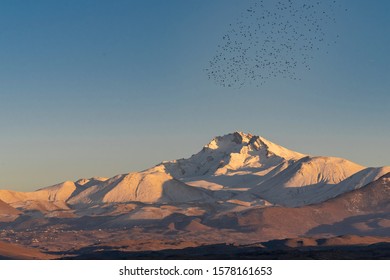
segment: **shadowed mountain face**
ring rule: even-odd
[[[165,162],[144,171],[119,175],[109,178],[81,179],[75,182],[69,181],[28,193],[0,190],[0,240],[40,248],[46,251],[64,252],[75,247],[80,249],[86,246],[94,246],[106,240],[112,241],[107,247],[116,246],[119,240],[127,240],[129,235],[134,240],[160,240],[159,248],[171,248],[173,240],[181,240],[174,248],[182,248],[190,243],[194,246],[225,242],[242,244],[254,242],[303,236],[332,236],[349,234],[390,237],[390,167],[366,168],[344,159],[329,157],[313,157],[289,150],[258,136],[236,132],[220,137],[216,137],[199,152],[189,158]],[[141,250],[157,244],[143,241],[137,243]],[[124,245],[129,250],[136,245],[131,242]]]

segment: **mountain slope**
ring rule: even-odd
[[[8,203],[13,203],[22,201],[33,200],[40,200],[52,202],[57,201],[66,201],[74,191],[76,187],[74,183],[75,182],[67,181],[62,183],[48,187],[40,189],[36,191],[32,192],[18,192],[14,191],[0,190],[0,198],[4,201]]]
[[[333,197],[337,194],[341,194],[343,191],[331,191],[338,189],[337,185],[341,182],[360,171],[364,170],[364,167],[343,159],[331,157],[306,157],[291,164],[282,172],[266,181],[261,183],[251,190],[252,193],[259,195],[267,200],[279,205],[294,207],[321,202]]]
[[[260,209],[249,210],[239,216],[239,223],[244,226],[248,226],[256,229],[261,236],[265,238],[278,238],[293,237],[301,235],[314,234],[347,234],[376,235],[389,236],[390,232],[390,173],[387,174],[363,187],[316,205],[310,205],[296,208],[278,207],[271,207]],[[363,226],[371,223],[371,226],[365,227]]]
[[[5,201],[0,200],[0,222],[7,222],[15,220],[22,212],[18,210],[4,202]]]
[[[187,185],[175,179],[171,176],[165,173],[156,171],[144,171],[146,172],[131,173],[114,177],[99,184],[95,184],[79,191],[67,201],[70,204],[109,203],[128,202],[134,201],[146,203],[163,203],[165,202],[180,203],[192,201],[206,201],[211,198],[206,190],[195,188]]]

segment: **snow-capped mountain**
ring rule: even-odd
[[[55,208],[84,207],[100,204],[137,202],[151,204],[172,204],[193,202],[210,203],[223,203],[251,206],[282,205],[280,206],[295,207],[322,202],[339,195],[361,187],[377,179],[390,171],[390,167],[367,168],[344,159],[332,157],[315,157],[296,152],[280,146],[262,137],[240,132],[236,132],[212,139],[200,152],[188,158],[164,162],[144,171],[118,175],[112,178],[100,178],[84,179],[74,182],[70,181],[28,193],[0,190],[0,199],[12,206],[26,207],[27,204],[31,206],[31,201],[40,201],[55,205]]]
[[[214,138],[211,142],[204,146],[202,150],[188,159],[182,159],[163,163],[168,173],[177,178],[190,178],[200,176],[231,175],[244,172],[251,173],[267,170],[278,165],[283,162],[290,160],[297,160],[306,156],[300,153],[295,152],[275,144],[261,137],[240,132],[236,132],[220,137]]]
[[[236,197],[250,199],[254,197],[259,197],[273,204],[293,207],[322,202],[328,199],[363,186],[377,179],[390,171],[390,167],[372,168],[367,168],[344,159],[333,157],[310,156],[287,149],[269,141],[262,137],[236,132],[220,137],[216,137],[199,152],[188,159],[182,159],[163,163],[157,167],[190,185],[215,190],[224,190],[224,193]]]

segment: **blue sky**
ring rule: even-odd
[[[314,155],[326,155],[343,157],[367,166],[390,165],[389,131],[390,110],[390,56],[388,52],[390,41],[390,2],[385,0],[365,1],[340,0],[342,7],[337,14],[337,24],[328,27],[330,33],[339,34],[339,42],[316,54],[311,62],[311,70],[299,70],[300,81],[274,78],[261,87],[224,88],[208,80],[204,70],[229,26],[248,6],[250,1],[217,0],[211,1],[187,0],[82,1],[3,0],[0,4],[0,188],[30,190],[63,181],[95,176],[112,176],[116,174],[145,169],[165,160],[187,157],[196,152],[213,137],[235,131],[251,132],[294,150]]]

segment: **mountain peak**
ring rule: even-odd
[[[292,151],[273,143],[265,138],[248,133],[240,132],[234,132],[221,136],[215,137],[198,153],[187,159],[177,160],[163,163],[165,169],[175,177],[177,178],[198,176],[214,174],[214,175],[227,174],[231,174],[245,170],[252,169],[262,170],[275,166],[285,161],[302,159],[306,155]]]
[[[205,147],[211,149],[217,149],[221,146],[228,145],[239,145],[245,143],[249,143],[253,136],[254,135],[246,133],[240,132],[234,132],[222,136],[218,136],[212,139]]]
[[[204,147],[205,150],[209,150],[214,151],[218,150],[227,154],[234,153],[241,153],[251,151],[258,151],[263,150],[267,156],[273,156],[273,155],[281,157],[285,159],[298,159],[306,156],[306,155],[293,151],[278,145],[260,136],[258,136],[248,133],[240,132],[236,132],[238,131],[224,135],[216,137]],[[248,147],[244,149],[244,147]]]
[[[239,145],[249,143],[253,136],[254,135],[244,133],[242,132],[232,132],[234,133],[230,133],[223,136],[218,136],[214,138],[206,145],[204,147],[212,150],[216,150],[224,147],[231,146]]]

